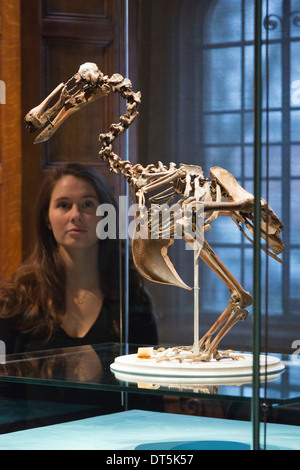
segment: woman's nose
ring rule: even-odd
[[[71,218],[72,220],[79,219],[80,221],[81,217],[81,212],[76,204],[74,204],[71,209]]]

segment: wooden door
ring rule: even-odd
[[[0,79],[6,86],[6,104],[0,103],[0,276],[6,277],[10,275],[31,251],[34,241],[32,226],[34,205],[41,182],[49,169],[72,161],[90,163],[99,169],[107,178],[117,194],[124,191],[125,182],[108,172],[106,165],[98,159],[99,146],[98,137],[99,132],[107,132],[111,122],[118,122],[118,118],[125,105],[116,94],[111,96],[101,102],[95,103],[70,118],[47,144],[33,145],[34,137],[27,132],[23,118],[29,110],[41,102],[56,85],[66,80],[76,72],[81,64],[88,61],[96,62],[101,70],[108,75],[118,72],[125,76],[125,0],[0,0]],[[135,64],[136,40],[137,0],[130,0],[130,58]],[[123,155],[124,138],[115,143],[115,152]],[[131,149],[135,146],[135,129],[130,130]],[[135,151],[130,158],[135,161]],[[135,80],[131,73],[130,79]]]
[[[116,72],[125,75],[124,52],[124,0],[42,0],[21,0],[22,36],[22,112],[23,116],[33,107],[40,103],[42,99],[60,83],[68,80],[84,62],[95,62],[102,71],[109,76]],[[32,226],[32,211],[40,183],[47,170],[68,162],[83,162],[98,167],[118,193],[119,178],[109,173],[106,165],[97,158],[100,147],[98,136],[100,132],[107,132],[109,125],[119,117],[121,104],[119,97],[110,95],[107,99],[96,102],[74,115],[61,127],[49,142],[39,145],[33,145],[33,136],[28,134],[23,125],[22,132],[22,235],[23,257],[27,256],[32,248],[33,241]]]

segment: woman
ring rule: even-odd
[[[105,342],[120,341],[120,303],[123,297],[120,287],[120,275],[119,271],[120,259],[124,261],[123,255],[120,256],[119,241],[112,239],[98,240],[96,229],[99,219],[95,213],[99,204],[106,203],[112,204],[116,209],[116,204],[110,189],[104,179],[94,168],[80,164],[70,164],[65,167],[55,170],[46,178],[37,201],[36,226],[36,244],[31,256],[0,289],[0,337],[6,344],[6,353],[31,351]],[[137,344],[157,344],[156,328],[149,300],[142,285],[141,278],[130,261],[129,302],[129,342]]]
[[[91,167],[79,164],[70,164],[50,173],[43,184],[37,201],[36,216],[36,242],[32,255],[0,289],[0,340],[5,342],[7,354],[56,349],[56,354],[43,354],[43,360],[9,362],[0,369],[0,375],[33,377],[60,380],[60,387],[47,386],[47,381],[41,385],[0,381],[0,404],[2,416],[0,426],[0,433],[41,425],[124,410],[119,393],[64,387],[63,382],[86,382],[113,381],[109,367],[114,358],[113,348],[94,347],[100,343],[120,342],[120,307],[124,299],[119,265],[125,266],[125,259],[118,240],[107,238],[103,240],[98,239],[96,229],[99,219],[96,214],[97,207],[102,203],[111,204],[118,210],[110,189],[101,175]],[[149,300],[138,273],[130,260],[129,269],[129,342],[136,344],[157,344],[156,327]],[[127,406],[161,410],[161,400],[145,396],[130,394]],[[81,346],[78,354],[59,354],[66,352],[65,347]]]

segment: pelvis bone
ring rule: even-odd
[[[205,177],[200,166],[180,164],[178,168],[174,162],[166,165],[161,162],[144,167],[140,164],[133,165],[128,161],[122,161],[120,157],[113,152],[112,145],[115,139],[127,130],[138,114],[138,109],[141,102],[141,92],[133,93],[131,81],[117,73],[110,77],[103,75],[96,64],[86,63],[81,66],[76,74],[65,84],[61,84],[38,106],[30,111],[25,118],[29,131],[42,130],[34,143],[41,143],[52,137],[64,120],[87,104],[107,95],[112,91],[118,94],[127,101],[126,113],[120,117],[120,122],[111,125],[108,133],[100,134],[99,139],[101,143],[100,158],[108,162],[111,172],[122,174],[127,180],[134,198],[139,207],[136,216],[139,220],[139,230],[141,236],[133,236],[132,249],[135,264],[140,273],[151,281],[190,289],[179,276],[167,254],[168,248],[173,243],[179,228],[183,239],[193,248],[197,249],[200,257],[227,286],[231,295],[228,305],[213,326],[200,340],[201,360],[210,360],[212,356],[218,357],[218,343],[237,321],[245,319],[248,313],[246,309],[252,302],[251,294],[246,292],[217,256],[204,238],[205,231],[210,229],[213,222],[220,216],[230,216],[241,232],[248,240],[252,241],[254,230],[254,196],[245,190],[228,170],[214,166],[210,171],[210,178]],[[285,250],[280,236],[284,225],[266,201],[261,199],[261,220],[260,233],[266,245],[261,247],[277,261],[282,262],[278,255]],[[173,215],[166,222],[154,224],[156,236],[153,238],[153,206],[159,210],[166,206],[173,208]],[[59,93],[59,99],[51,108],[47,108],[50,102]],[[192,215],[188,220],[184,214],[187,208],[192,209]],[[197,215],[200,208],[201,229],[197,223]],[[190,237],[190,228],[196,236]],[[144,217],[142,209],[146,207]]]

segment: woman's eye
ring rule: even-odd
[[[63,210],[68,209],[69,205],[67,203],[61,202],[57,204],[57,208],[63,209],[65,209]]]
[[[88,200],[83,203],[83,207],[88,208],[94,208],[95,206],[95,205],[94,201],[90,200]]]

